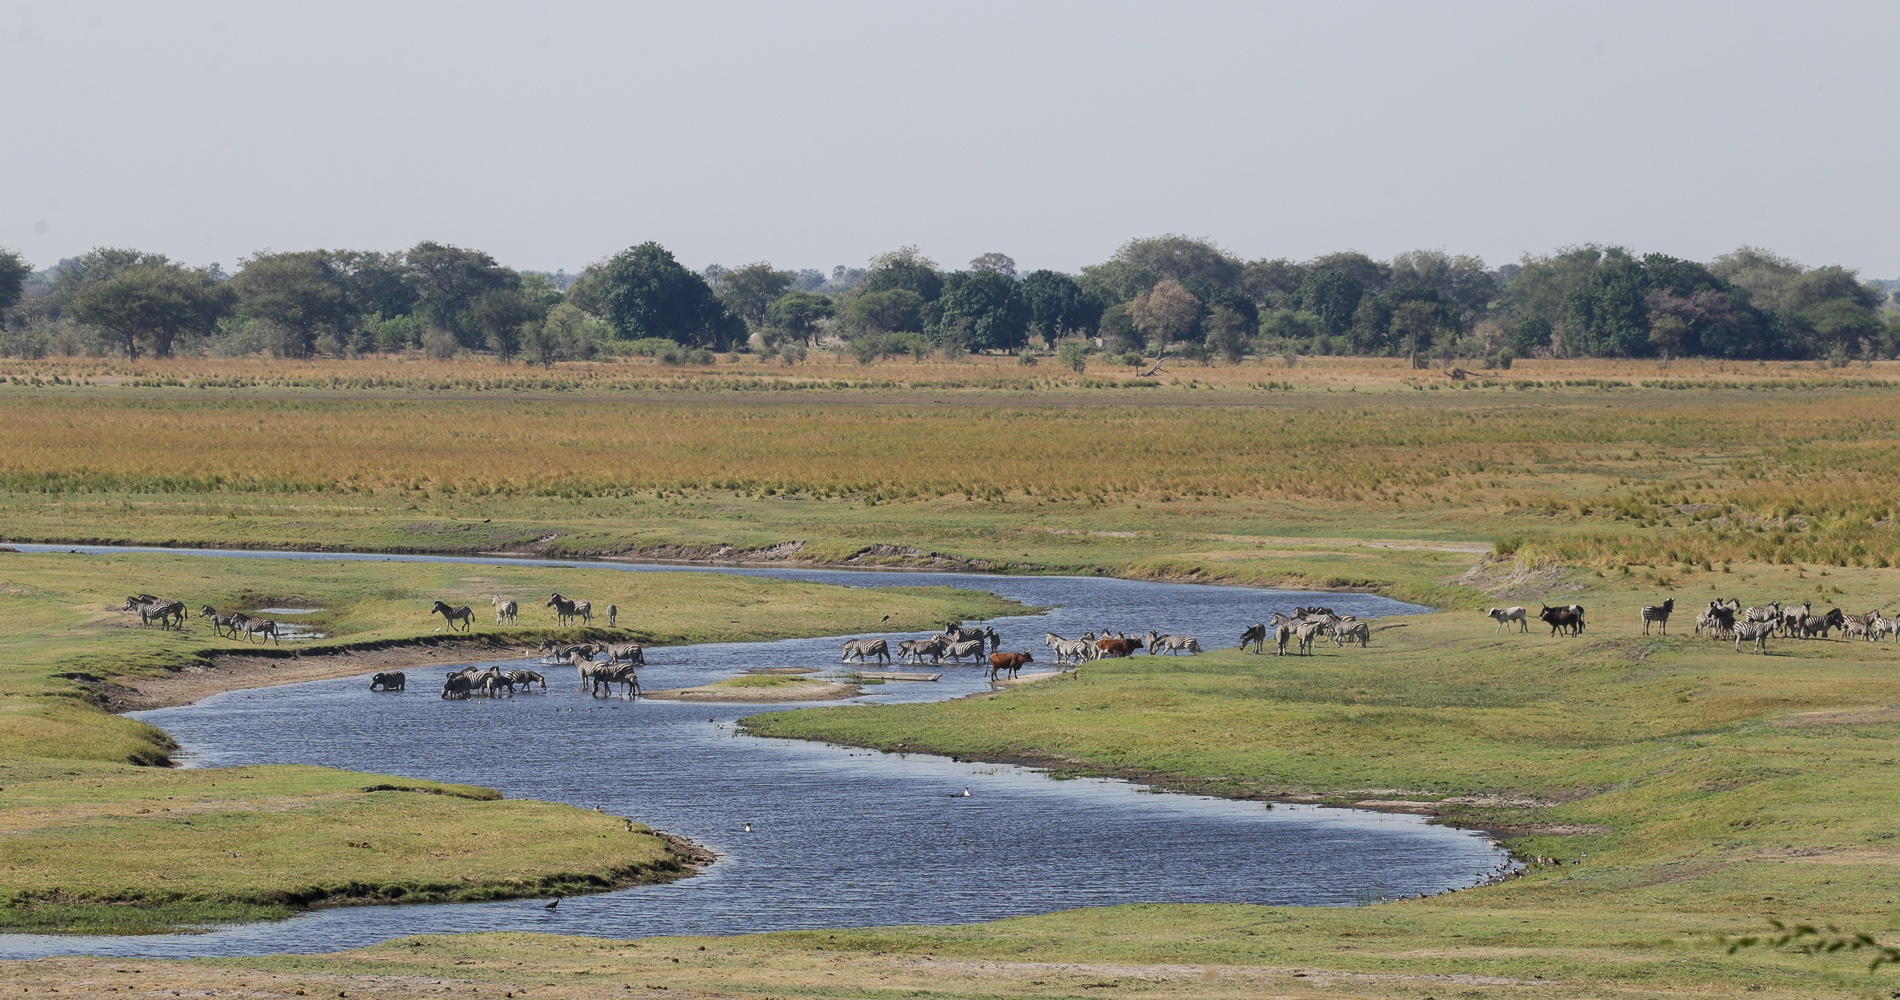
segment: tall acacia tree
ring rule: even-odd
[[[177,338],[184,333],[208,333],[230,308],[231,292],[207,270],[190,270],[175,264],[142,263],[121,270],[107,278],[86,284],[74,297],[69,310],[77,321],[109,330],[123,342],[129,359],[137,360],[141,342],[149,345],[152,355],[168,357]]]

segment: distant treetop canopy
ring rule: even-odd
[[[1761,248],[1743,247],[1705,263],[1593,244],[1562,248],[1494,268],[1476,257],[1423,248],[1382,261],[1352,250],[1306,259],[1245,260],[1205,238],[1168,234],[1129,240],[1109,259],[1072,275],[1045,269],[1020,273],[1012,256],[991,250],[948,272],[913,245],[878,254],[863,267],[781,269],[766,261],[690,271],[659,243],[643,242],[577,273],[510,270],[485,252],[429,241],[400,252],[305,250],[262,252],[242,261],[234,275],[131,249],[99,248],[36,273],[19,253],[0,248],[0,354],[33,357],[53,349],[162,355],[179,351],[300,357],[420,349],[440,358],[471,350],[547,364],[613,350],[673,358],[678,352],[762,349],[794,362],[807,348],[841,344],[866,361],[882,354],[1078,348],[1240,361],[1250,354],[1344,354],[1405,357],[1416,365],[1529,357],[1889,358],[1900,354],[1900,321],[1886,283],[1870,284],[1840,265],[1810,268]]]

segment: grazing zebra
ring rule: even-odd
[[[541,674],[532,670],[520,669],[507,671],[507,678],[515,687],[529,688],[536,683],[540,684],[544,693],[547,687],[545,677]]]
[[[544,607],[554,607],[558,625],[569,625],[579,614],[578,603],[556,592],[552,594]]]
[[[246,638],[254,635],[259,637],[261,643],[263,636],[268,636],[274,644],[281,644],[277,623],[270,619],[247,620],[242,623],[242,628]]]
[[[611,628],[617,627],[617,616],[618,610],[616,604],[610,604],[607,609],[608,621],[608,627]]]
[[[441,600],[436,600],[430,610],[430,614],[442,614],[449,628],[453,630],[457,621],[461,621],[464,631],[472,630],[473,609],[467,606],[451,607]]]
[[[445,680],[440,697],[444,699],[469,699],[474,686],[473,679],[467,674],[460,672],[446,674]]]
[[[1342,646],[1351,642],[1357,642],[1363,649],[1369,645],[1370,628],[1366,622],[1347,618],[1335,620],[1330,627],[1331,635],[1336,646]]]
[[[1641,610],[1641,618],[1644,634],[1649,634],[1651,623],[1659,625],[1661,634],[1666,634],[1667,623],[1674,607],[1674,601],[1673,596],[1660,605],[1644,605]]]
[[[1184,651],[1195,655],[1202,651],[1198,642],[1194,637],[1173,635],[1163,636],[1151,629],[1147,635],[1147,644],[1150,656],[1164,650],[1172,654]]]
[[[215,634],[225,636],[228,631],[230,638],[236,638],[239,630],[248,617],[239,611],[228,614],[219,614],[211,607],[207,605],[201,607],[201,617],[211,621]]]
[[[901,640],[898,644],[900,663],[905,662],[921,664],[927,655],[933,663],[940,661],[947,645],[939,635],[925,639]]]
[[[492,595],[491,603],[496,612],[496,625],[500,626],[505,622],[512,623],[516,621],[518,613],[518,603],[511,599],[504,598],[499,595]]]
[[[888,644],[884,638],[858,639],[846,641],[842,647],[841,663],[855,658],[862,664],[867,657],[874,657],[881,662],[888,662],[890,658]]]
[[[1262,653],[1267,632],[1266,625],[1261,622],[1250,626],[1244,631],[1237,648],[1243,650],[1253,644],[1256,655]]]
[[[1755,652],[1766,654],[1767,650],[1767,638],[1774,633],[1776,628],[1774,622],[1760,621],[1743,621],[1735,626],[1734,630],[1736,651],[1740,652],[1744,641],[1751,642]]]

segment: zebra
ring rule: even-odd
[[[1803,620],[1812,614],[1812,605],[1811,601],[1802,604],[1799,608],[1787,607],[1782,609],[1777,631],[1783,635],[1790,635],[1798,628]]]
[[[1311,655],[1313,640],[1323,627],[1322,623],[1317,621],[1307,621],[1300,624],[1293,632],[1298,641],[1298,647],[1301,655]]]
[[[1734,630],[1736,651],[1740,653],[1743,641],[1751,641],[1756,652],[1765,654],[1767,650],[1767,638],[1775,632],[1775,623],[1765,621],[1743,621],[1735,626]]]
[[[554,607],[558,625],[570,625],[573,619],[580,614],[578,602],[566,598],[556,592],[552,594],[544,607]]]
[[[1871,637],[1877,640],[1887,635],[1900,635],[1900,619],[1891,619],[1876,611],[1872,624]]]
[[[457,621],[462,623],[463,631],[472,630],[472,621],[473,613],[472,608],[465,606],[451,607],[441,600],[436,600],[430,610],[430,614],[441,614],[452,631]]]
[[[242,629],[247,639],[253,635],[259,636],[260,643],[263,636],[269,636],[274,644],[281,644],[277,623],[270,619],[259,619],[257,620],[247,620],[242,623]]]
[[[1244,631],[1237,648],[1243,650],[1253,644],[1256,655],[1263,652],[1267,630],[1265,623],[1257,623],[1250,626]]]
[[[625,643],[606,647],[605,651],[610,663],[626,663],[645,666],[643,646],[638,643]]]
[[[1649,634],[1651,624],[1655,623],[1659,626],[1661,634],[1666,634],[1667,622],[1674,608],[1674,597],[1667,599],[1662,605],[1644,605],[1641,610],[1641,618],[1644,634]]]
[[[1369,645],[1370,626],[1365,622],[1350,618],[1336,619],[1329,628],[1336,646],[1343,646],[1350,642],[1357,642],[1363,649]]]
[[[995,634],[993,628],[960,627],[953,623],[948,623],[942,635],[948,642],[962,642],[981,638],[986,639]]]
[[[1198,642],[1194,637],[1173,635],[1163,636],[1151,629],[1148,633],[1148,646],[1149,654],[1154,655],[1163,648],[1171,654],[1185,651],[1191,654],[1196,654],[1202,651]]]
[[[986,652],[987,640],[984,636],[963,641],[946,643],[943,654],[953,660],[960,660],[967,656],[980,657]]]
[[[511,599],[504,598],[499,595],[493,595],[490,601],[496,612],[496,625],[500,626],[506,622],[511,623],[515,622],[518,614],[518,603]]]
[[[939,662],[947,645],[939,635],[924,639],[902,640],[898,643],[899,662],[923,663],[924,656],[928,656],[933,663]]]
[[[1084,660],[1089,658],[1094,648],[1093,640],[1076,639],[1078,640],[1060,640],[1052,645],[1055,655],[1055,661],[1059,667],[1066,662],[1078,666]]]
[[[620,684],[624,686],[630,698],[637,697],[639,689],[636,668],[631,665],[607,663],[587,666],[583,672],[583,685],[590,687],[590,693],[596,697],[600,697],[604,688],[607,697],[611,697],[613,684]]]
[[[607,609],[608,621],[608,627],[613,628],[617,627],[617,616],[618,610],[616,604],[610,604]]]
[[[128,597],[121,610],[138,612],[142,623],[149,625],[155,618],[163,629],[181,626],[188,613],[183,602],[163,599],[142,594],[134,597]]]
[[[842,647],[841,663],[855,657],[861,664],[869,657],[874,657],[881,662],[888,662],[890,658],[887,640],[880,638],[873,639],[857,639],[846,641]]]
[[[527,688],[538,682],[545,693],[547,687],[545,677],[541,674],[532,670],[516,669],[507,672],[507,678],[516,687]]]
[[[1736,609],[1726,606],[1721,602],[1711,601],[1707,609],[1697,616],[1696,634],[1702,634],[1705,629],[1711,638],[1720,639],[1730,637],[1735,625]]]
[[[248,620],[248,616],[240,612],[235,612],[228,614],[219,614],[211,607],[207,605],[201,607],[200,617],[210,620],[216,635],[225,636],[228,630],[230,638],[236,638],[243,623]]]

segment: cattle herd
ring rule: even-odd
[[[1744,607],[1740,600],[1733,598],[1712,602],[1695,617],[1694,633],[1720,641],[1733,640],[1738,653],[1746,642],[1757,652],[1766,653],[1769,638],[1827,638],[1838,629],[1843,637],[1877,641],[1891,635],[1900,636],[1900,618],[1888,618],[1878,608],[1862,614],[1850,614],[1836,607],[1818,613],[1811,602],[1787,606],[1776,600],[1765,605]],[[1579,604],[1560,607],[1542,606],[1538,618],[1551,626],[1551,634],[1579,635],[1585,630],[1585,612]],[[1662,603],[1642,606],[1638,617],[1644,634],[1651,634],[1652,626],[1664,635],[1675,607],[1673,597]],[[1488,608],[1486,614],[1496,621],[1499,631],[1514,622],[1527,632],[1527,607]]]

